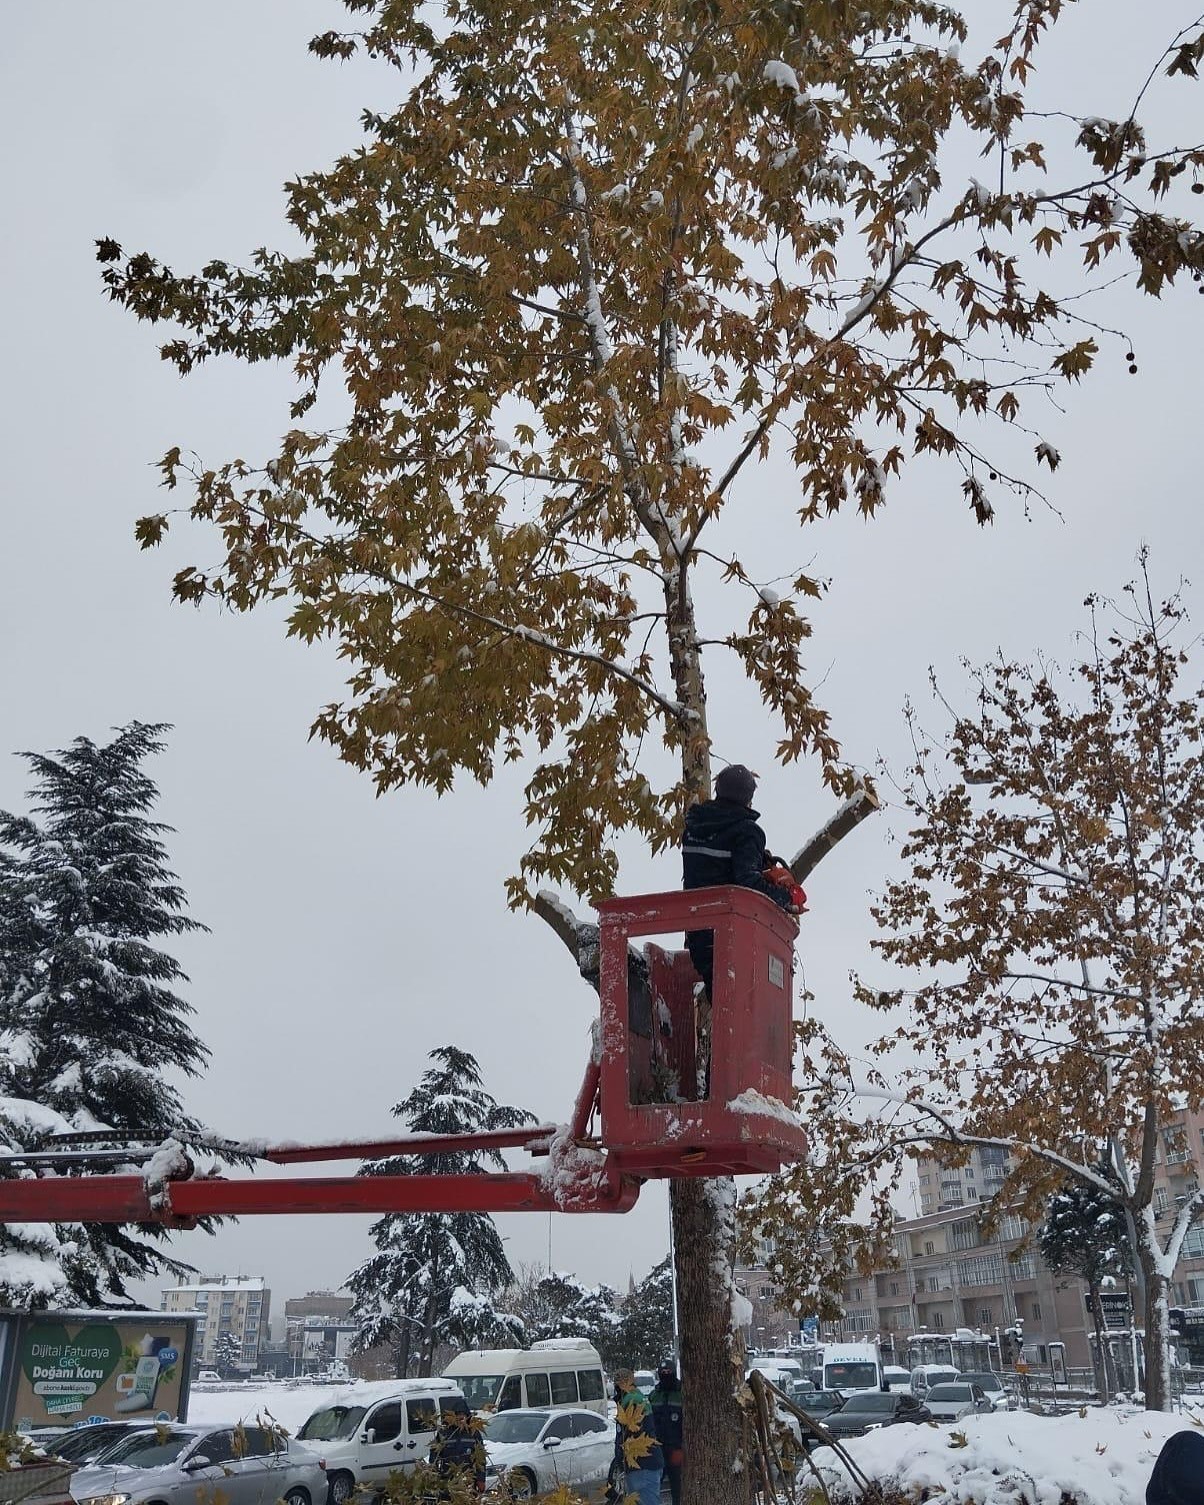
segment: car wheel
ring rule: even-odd
[[[328,1483],[328,1505],[347,1505],[355,1490],[355,1481],[351,1474],[339,1471],[330,1476]]]
[[[284,1505],[310,1505],[310,1497],[308,1491],[300,1486],[295,1486],[283,1496]]]
[[[529,1469],[516,1469],[510,1474],[508,1482],[511,1495],[514,1499],[530,1499],[536,1494],[538,1486],[534,1475]]]

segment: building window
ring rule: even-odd
[[[967,1218],[956,1221],[952,1224],[950,1233],[952,1248],[957,1249],[970,1249],[978,1246],[980,1242],[979,1230],[974,1219]]]
[[[1041,1307],[1039,1302],[1034,1301],[1032,1304],[1032,1309],[1031,1313],[1033,1320],[1041,1320]]]
[[[1197,1224],[1188,1230],[1183,1243],[1182,1250],[1183,1257],[1194,1258],[1204,1257],[1204,1224]]]
[[[889,1284],[889,1294],[893,1296],[898,1296],[900,1289],[897,1281],[891,1281]]]
[[[943,1314],[939,1311],[932,1313],[932,1326],[935,1331],[943,1331],[944,1327],[944,1319]]]
[[[935,1245],[933,1241],[925,1241],[924,1246],[924,1253],[927,1255],[931,1255],[935,1253]]]
[[[1170,1206],[1170,1195],[1168,1189],[1162,1186],[1157,1186],[1154,1190],[1154,1198],[1153,1202],[1155,1214],[1160,1216],[1166,1213]]]
[[[981,1307],[978,1312],[978,1322],[980,1326],[989,1326],[993,1324],[993,1315],[991,1307]]]
[[[966,1188],[966,1194],[967,1200],[978,1200],[978,1193],[977,1189],[973,1187]]]

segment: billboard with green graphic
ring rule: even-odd
[[[4,1426],[24,1431],[32,1427],[106,1420],[185,1420],[194,1320],[176,1313],[115,1313],[43,1313],[5,1314]]]

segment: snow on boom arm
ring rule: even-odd
[[[410,1135],[383,1141],[302,1145],[199,1141],[192,1148],[281,1165],[485,1149],[522,1150],[543,1162],[538,1169],[449,1175],[279,1177],[197,1174],[189,1148],[173,1139],[160,1146],[117,1145],[111,1136],[87,1134],[0,1159],[27,1172],[23,1178],[0,1181],[0,1221],[136,1222],[183,1226],[213,1215],[483,1211],[627,1212],[647,1179],[771,1172],[804,1154],[806,1140],[791,1102],[793,944],[798,923],[753,890],[727,886],[608,900],[599,905],[598,972],[601,1024],[570,1123],[446,1136]],[[695,977],[686,952],[632,944],[632,938],[709,928],[715,934],[715,981],[710,1023],[712,1065],[707,1091],[699,1091]],[[73,1168],[142,1162],[142,1173],[71,1175]]]

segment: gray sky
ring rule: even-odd
[[[360,108],[389,102],[389,76],[367,65],[322,63],[305,53],[309,36],[345,20],[335,0],[45,1],[7,10],[0,73],[0,136],[7,204],[0,232],[0,401],[4,462],[0,552],[0,752],[57,747],[135,718],[173,722],[170,751],[156,766],[174,864],[209,934],[178,943],[212,1069],[186,1091],[188,1107],[223,1133],[293,1139],[388,1134],[390,1106],[409,1091],[432,1047],[453,1041],[475,1052],[494,1095],[555,1121],[567,1118],[585,1057],[594,999],[541,922],[507,913],[501,884],[525,846],[515,774],[484,792],[467,783],[445,802],[413,789],[376,801],[370,783],[306,736],[316,709],[341,695],[342,673],[330,651],[287,643],[270,611],[242,619],[171,604],[171,572],[213,552],[209,539],[183,528],[166,549],[143,556],[132,541],[133,519],[160,505],[154,462],[176,442],[212,458],[265,455],[286,421],[287,375],[215,364],[182,382],[156,357],[157,335],[103,300],[91,243],[103,234],[183,268],[285,242],[280,185],[358,143]],[[763,558],[807,562],[834,584],[816,611],[810,660],[851,761],[905,760],[900,705],[908,694],[924,703],[929,663],[956,689],[958,655],[1067,653],[1089,589],[1120,590],[1142,540],[1167,586],[1200,557],[1198,356],[1204,303],[1189,285],[1156,304],[1129,296],[1124,314],[1142,369],[1133,379],[1116,353],[1041,426],[1064,458],[1047,491],[1061,513],[998,501],[999,519],[988,532],[972,524],[955,473],[917,466],[870,525],[849,514],[798,535],[788,476],[772,466],[745,481],[743,503],[764,516]],[[889,817],[862,828],[817,873],[799,952],[819,1009],[851,1043],[871,1029],[848,1001],[847,971],[867,957],[866,897],[890,870]],[[1105,114],[1141,80],[1165,36],[1192,16],[1187,5],[1132,6],[1104,0],[1072,9],[1043,71],[1061,108]],[[369,1252],[365,1218],[245,1220],[212,1238],[181,1236],[179,1252],[209,1272],[266,1274],[275,1300],[339,1282]],[[622,1286],[667,1250],[666,1198],[653,1188],[627,1218],[503,1218],[513,1260],[554,1265]],[[717,674],[710,701],[718,752],[765,774],[759,801],[772,846],[793,851],[832,810],[812,768],[772,769],[772,735],[729,674]],[[622,884],[630,892],[675,886],[678,864],[627,851]],[[1171,92],[1173,136],[1201,135],[1201,91],[1183,84]],[[0,808],[21,805],[25,766],[1,756]]]

